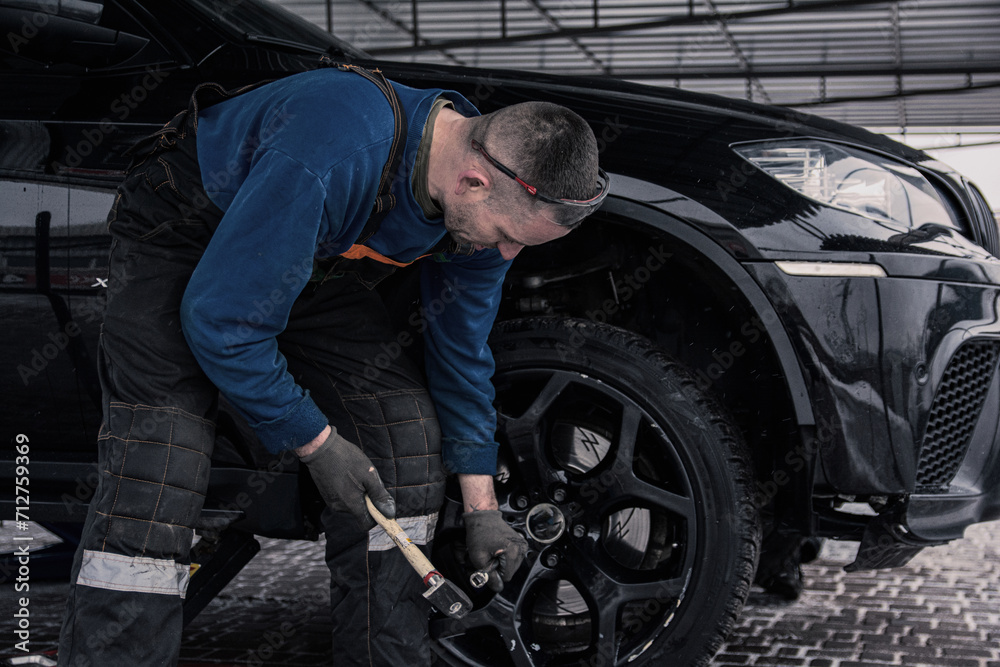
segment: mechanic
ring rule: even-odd
[[[364,494],[429,553],[446,474],[457,474],[462,496],[469,558],[474,568],[496,567],[494,590],[509,580],[524,558],[527,542],[503,521],[493,487],[497,450],[488,334],[498,309],[505,272],[520,249],[563,237],[603,201],[610,183],[598,166],[596,137],[580,116],[558,105],[528,101],[483,116],[455,91],[411,89],[354,66],[325,67],[232,92],[209,83],[197,88],[186,111],[132,149],[133,159],[108,218],[112,239],[106,310],[99,353],[104,422],[99,435],[101,481],[92,500],[74,566],[59,648],[59,665],[144,666],[177,664],[193,527],[203,507],[220,398],[233,406],[269,453],[295,450],[324,498],[336,664],[429,664],[428,609],[419,579],[368,514]],[[405,354],[384,353],[400,340],[376,284],[392,270],[419,260],[421,302],[441,306],[424,312],[424,369]]]

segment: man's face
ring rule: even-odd
[[[452,237],[461,242],[473,244],[477,250],[487,248],[497,248],[505,260],[513,259],[523,247],[542,244],[563,237],[571,231],[570,227],[558,225],[551,218],[546,216],[544,211],[535,213],[533,218],[526,220],[517,217],[492,212],[484,203],[454,202],[445,210],[444,223]]]

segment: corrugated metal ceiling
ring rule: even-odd
[[[994,129],[1000,125],[1000,0],[914,0],[895,2],[863,0],[658,0],[276,0],[280,4],[379,57],[396,60],[535,70],[556,73],[613,77],[726,95],[797,108],[864,126],[913,130],[922,126]]]

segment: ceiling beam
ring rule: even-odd
[[[803,78],[826,77],[828,84],[837,77],[879,76],[956,75],[963,76],[989,74],[1000,75],[1000,61],[989,61],[977,64],[965,63],[912,64],[899,67],[892,65],[878,66],[867,63],[841,64],[782,64],[775,66],[754,66],[753,75],[760,78]],[[700,67],[696,65],[677,66],[653,66],[637,68],[613,68],[607,76],[615,78],[624,78],[639,80],[663,78],[698,79],[745,78],[747,73],[742,68],[711,67]],[[571,73],[567,68],[563,73]]]
[[[741,71],[743,71],[747,79],[748,89],[748,99],[753,100],[753,93],[755,89],[765,103],[770,103],[771,99],[758,78],[754,74],[753,69],[748,58],[744,54],[742,49],[729,28],[725,16],[719,12],[714,0],[703,0],[715,17],[723,36],[734,56]]]
[[[388,10],[380,6],[372,0],[354,0],[359,4],[363,6],[375,14],[381,19],[401,31],[411,36],[413,40],[413,48],[419,48],[419,41],[427,41],[421,39],[417,31],[417,9],[416,4],[417,0],[411,0],[411,18],[413,22],[413,27],[407,26],[403,21],[399,19]],[[444,48],[434,48],[433,51],[440,51],[442,55],[454,64],[462,66],[467,64],[451,54],[447,53]]]
[[[396,17],[393,13],[380,6],[372,0],[354,0],[359,4],[366,8],[381,19],[395,28],[411,36],[412,38],[417,39],[417,35],[415,30]]]
[[[608,73],[608,67],[576,38],[570,38],[570,42],[580,51],[584,58],[597,68],[600,71],[606,74]],[[538,0],[528,0],[528,4],[535,9],[544,22],[558,31],[562,31],[562,27],[546,8],[542,6]]]
[[[914,89],[898,94],[894,93],[882,95],[867,95],[847,96],[817,100],[793,102],[782,102],[780,106],[792,107],[804,109],[815,109],[830,105],[839,104],[878,101],[892,101],[901,98],[908,98],[923,97],[935,95],[946,95],[950,96],[986,90],[992,90],[1000,88],[1000,82],[968,86],[943,88]]]
[[[434,42],[427,41],[419,46],[375,48],[367,49],[372,55],[381,56],[410,54],[448,49],[500,47],[515,43],[612,35],[627,32],[634,32],[680,26],[710,24],[716,23],[718,18],[710,13],[695,13],[671,16],[653,20],[583,28],[570,28],[558,30],[504,36],[493,38],[467,38]],[[835,10],[867,5],[885,5],[887,0],[818,0],[805,4],[795,4],[764,9],[728,12],[722,15],[729,21],[781,15],[797,15],[820,11]]]

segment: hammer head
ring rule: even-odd
[[[472,609],[473,605],[469,597],[457,586],[443,577],[438,571],[432,571],[425,580],[429,588],[422,595],[439,611],[454,619],[460,619],[467,615]]]

